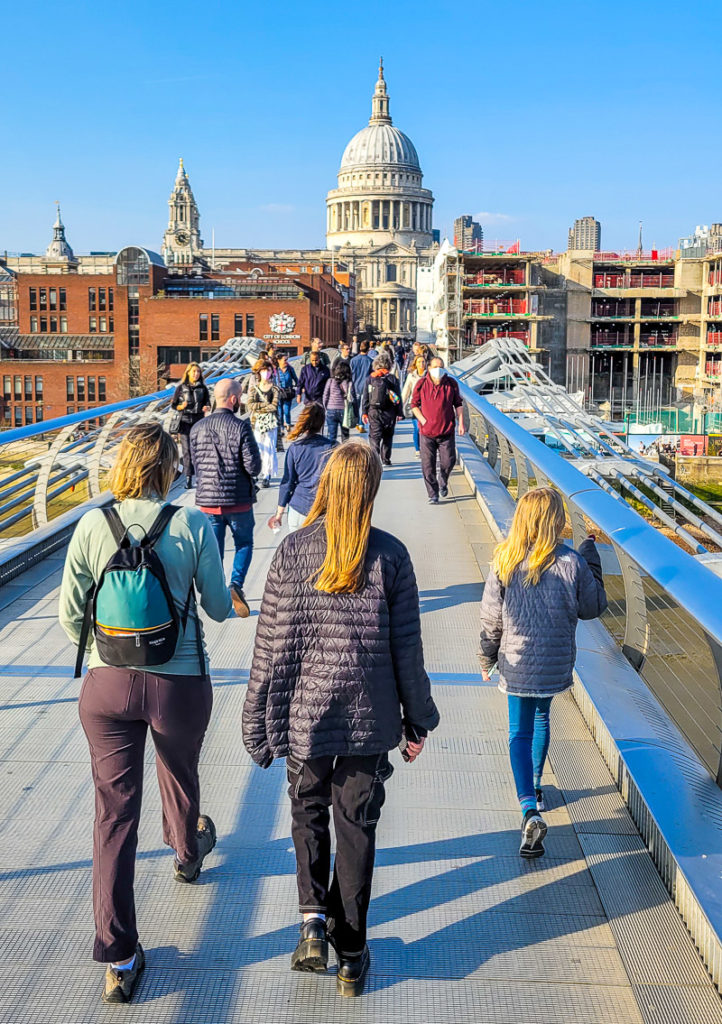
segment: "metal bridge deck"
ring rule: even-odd
[[[411,549],[419,580],[426,654],[443,720],[417,764],[405,767],[398,756],[380,826],[370,935],[372,970],[364,998],[339,1000],[333,976],[296,975],[287,968],[297,932],[295,878],[283,764],[264,772],[250,764],[240,739],[240,719],[255,619],[209,626],[216,706],[200,764],[205,807],[218,824],[219,842],[196,886],[178,886],[171,877],[171,853],[161,844],[159,802],[150,744],[136,883],[141,938],[149,965],[131,1006],[110,1009],[99,1002],[102,968],[92,962],[91,847],[93,799],[86,744],[76,716],[79,685],[70,678],[73,655],[56,622],[56,606],[62,554],[49,558],[0,590],[0,646],[4,668],[0,678],[0,1023],[75,1024],[110,1021],[197,1024],[229,1022],[517,1022],[609,1024],[722,1022],[722,1005],[570,695],[554,702],[554,744],[545,783],[551,800],[546,858],[528,863],[517,857],[519,814],[508,765],[504,700],[493,685],[481,685],[476,657],[478,601],[493,539],[461,473],[454,474],[451,501],[429,507],[406,431],[401,429],[393,467],[384,477],[374,522],[399,534]],[[256,548],[247,590],[255,614],[276,540],[264,524],[277,496],[263,491],[257,514]]]

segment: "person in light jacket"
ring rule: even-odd
[[[79,716],[89,744],[95,795],[93,898],[96,933],[93,958],[107,965],[102,1001],[117,1004],[130,1000],[145,964],[144,950],[138,940],[133,883],[142,793],[146,736],[150,730],[156,750],[156,762],[163,816],[163,842],[175,851],[174,876],[180,882],[194,882],[216,841],[216,829],[209,816],[200,814],[199,756],[212,708],[212,689],[199,614],[189,596],[192,585],[197,588],[202,609],[215,621],[224,621],[231,611],[231,596],[226,588],[218,545],[206,515],[188,505],[177,510],[155,544],[178,613],[189,610],[172,660],[154,667],[113,667],[105,664],[93,644],[79,700]],[[133,544],[143,538],[163,507],[177,471],[178,453],[173,439],[156,422],[130,427],[121,443],[108,483],[117,501],[115,509]],[[88,594],[119,545],[100,507],[82,516],[70,541],[60,592],[59,621],[73,644],[80,640]]]
[[[439,721],[423,659],[418,591],[409,552],[398,539],[370,525],[382,471],[377,452],[358,440],[336,446],[328,459],[306,525],[283,540],[271,562],[263,598],[243,716],[243,741],[250,755],[262,767],[270,766],[274,758],[285,757],[292,811],[292,833],[296,854],[301,934],[290,964],[293,970],[324,971],[327,965],[329,940],[335,948],[338,961],[337,989],[341,995],[360,995],[369,966],[366,926],[374,866],[376,829],[384,799],[384,785],[393,772],[387,755],[405,736],[408,761],[421,754],[427,732]],[[336,836],[336,852],[332,880],[329,811],[332,807]]]
[[[420,459],[419,420],[412,414],[411,402],[416,384],[425,377],[427,370],[426,360],[421,356],[417,356],[413,360],[404,381],[402,392],[402,404],[404,416],[411,419],[413,423],[413,438],[416,458]]]
[[[550,739],[549,715],[553,696],[572,686],[576,649],[575,635],[578,620],[600,617],[607,605],[600,558],[591,534],[576,552],[561,542],[566,523],[564,504],[558,492],[547,486],[530,490],[519,499],[508,537],[496,548],[481,604],[480,661],[485,682],[496,664],[499,669],[499,689],[507,695],[509,718],[509,745],[511,765],[523,817],[519,855],[526,858],[542,857],[547,826],[540,814],[544,809],[542,776]]]

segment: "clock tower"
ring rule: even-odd
[[[168,202],[170,210],[169,223],[163,239],[162,254],[168,267],[189,267],[200,259],[203,246],[199,228],[199,212],[181,157],[174,186]]]

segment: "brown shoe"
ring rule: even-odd
[[[140,976],[145,966],[145,956],[142,946],[138,942],[135,952],[135,963],[131,969],[121,970],[108,965],[105,976],[105,982],[102,997],[103,1002],[112,1004],[119,1003],[126,1003],[130,1001]]]
[[[197,829],[198,851],[198,859],[192,863],[184,865],[175,860],[174,865],[174,876],[177,881],[187,883],[195,882],[199,877],[204,859],[216,845],[216,828],[211,818],[206,815],[200,815],[198,821]]]
[[[235,585],[230,585],[230,591],[233,607],[236,615],[241,618],[247,618],[250,614],[250,608],[245,598],[243,591]]]

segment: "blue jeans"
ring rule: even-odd
[[[539,789],[550,742],[550,727],[549,720],[552,697],[541,698],[507,695],[508,699],[510,760],[518,798],[522,806],[525,801],[535,804],[535,787]]]
[[[344,413],[344,409],[326,409],[326,435],[332,443],[336,443],[338,430],[340,430],[343,439],[346,440],[349,436],[349,430],[343,427],[342,424]]]
[[[282,400],[279,404],[279,425],[284,425],[291,426],[291,412],[293,404],[293,399],[288,400]]]
[[[420,449],[419,436],[419,422],[414,416],[413,421],[413,440],[415,449],[418,453]]]
[[[226,527],[230,528],[235,547],[235,552],[231,575],[231,585],[242,589],[252,557],[254,533],[254,517],[253,510],[245,512],[222,514],[209,514],[210,523],[217,541],[222,561],[224,555]]]

